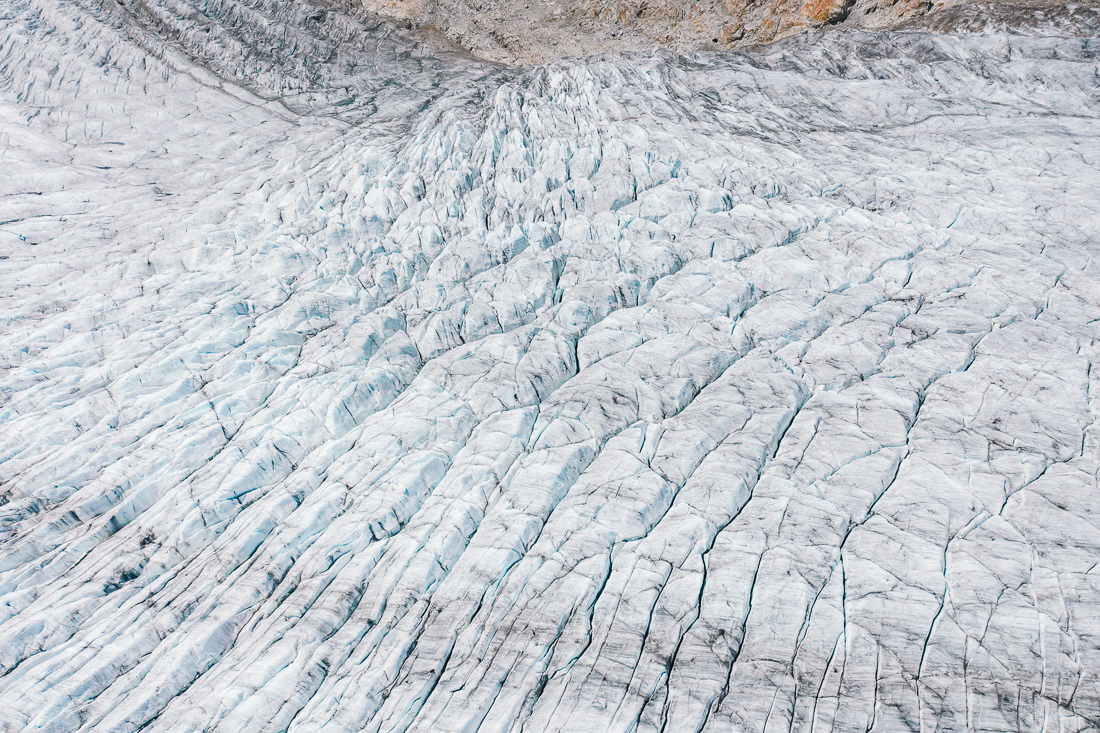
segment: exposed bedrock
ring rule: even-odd
[[[451,42],[482,58],[518,64],[541,62],[557,58],[664,48],[678,51],[717,50],[757,45],[792,35],[842,26],[869,29],[922,29],[943,32],[1001,30],[1035,26],[1056,27],[1064,32],[1091,35],[1099,29],[1097,0],[1069,3],[1057,0],[517,0],[362,0],[364,8]]]

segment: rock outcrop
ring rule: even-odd
[[[1096,0],[1070,4],[1049,0],[1010,0],[987,2],[960,0],[697,0],[688,3],[683,0],[362,0],[364,8],[418,29],[439,34],[479,57],[509,63],[528,63],[597,54],[665,48],[677,51],[716,50],[743,47],[766,43],[795,34],[838,26],[874,29],[984,30],[1056,23],[1069,31],[1092,32],[1096,27]]]

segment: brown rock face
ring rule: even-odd
[[[677,51],[718,50],[766,43],[791,35],[837,25],[880,30],[905,26],[939,30],[967,30],[1033,24],[1037,18],[1053,15],[1071,16],[1076,8],[1095,8],[1100,0],[1088,0],[1070,5],[1052,0],[893,0],[640,0],[361,0],[366,9],[430,33],[439,33],[478,57],[511,64],[539,63],[557,58],[666,48]]]

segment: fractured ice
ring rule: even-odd
[[[639,55],[512,70],[431,51],[354,12],[288,0],[11,0],[0,14],[0,723],[12,730],[710,730],[1095,729],[1100,727],[1100,501],[1100,38],[1051,35],[824,34],[748,55]]]

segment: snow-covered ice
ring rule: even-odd
[[[793,40],[754,55],[638,55],[511,70],[432,50],[353,11],[290,0],[9,0],[0,11],[0,717],[7,730],[816,730],[1080,730],[1100,728],[1100,185],[1100,37],[835,33]]]

